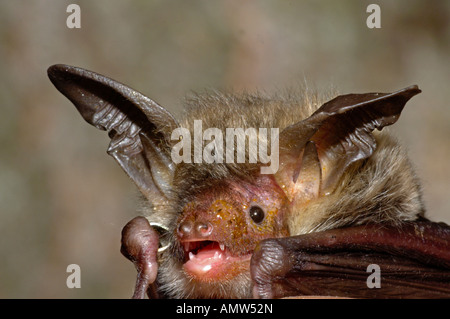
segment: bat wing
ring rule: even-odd
[[[251,271],[254,284],[253,292],[255,297],[272,298],[300,295],[313,295],[361,298],[450,298],[450,227],[444,224],[425,221],[406,222],[400,227],[377,224],[330,230],[287,238],[266,240],[260,243],[252,258]]]
[[[48,69],[48,75],[55,87],[73,103],[86,121],[101,130],[106,130],[111,140],[108,151],[116,160],[138,187],[143,194],[155,205],[164,205],[170,188],[174,167],[168,149],[171,131],[179,125],[168,111],[144,95],[118,82],[99,74],[76,67],[64,65],[54,65]]]

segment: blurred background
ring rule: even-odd
[[[106,151],[109,140],[107,136],[84,122],[72,104],[57,91],[47,78],[46,70],[51,64],[62,63],[83,67],[114,78],[144,93],[178,116],[183,97],[191,92],[211,88],[222,90],[252,90],[258,88],[267,92],[304,85],[322,90],[334,89],[341,93],[389,92],[417,83],[423,92],[409,102],[399,121],[391,130],[407,147],[423,185],[428,214],[433,220],[450,222],[450,171],[448,167],[450,156],[450,1],[436,0],[365,1],[359,0],[263,1],[137,1],[101,0],[92,1],[34,0],[0,0],[0,292],[0,298],[130,298],[136,275],[135,267],[119,253],[122,226],[137,214],[138,196],[136,188]],[[81,6],[81,29],[68,29],[66,6],[75,2]],[[66,287],[67,266],[73,263],[81,266],[81,289],[70,289]],[[366,27],[367,7],[372,2],[381,7],[381,30]]]

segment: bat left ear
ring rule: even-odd
[[[135,183],[144,196],[155,205],[164,205],[168,199],[175,166],[170,157],[170,139],[171,133],[179,124],[168,111],[149,98],[127,86],[107,77],[84,69],[66,65],[53,65],[48,70],[49,78],[58,90],[68,98],[76,107],[84,119],[90,124],[101,130],[106,131],[111,139],[108,152],[120,165],[127,174]]]
[[[371,156],[376,148],[376,141],[372,133],[375,128],[379,130],[396,122],[407,101],[415,95],[421,92],[417,86],[411,86],[393,93],[374,93],[341,95],[324,104],[308,118],[290,126],[283,130],[280,135],[280,167],[275,176],[278,182],[283,188],[291,201],[298,198],[304,201],[332,193],[347,167],[356,161],[365,159]]]

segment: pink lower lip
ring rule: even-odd
[[[216,281],[226,279],[227,277],[234,276],[236,272],[240,272],[244,266],[243,262],[250,262],[251,254],[236,257],[231,255],[227,249],[222,250],[218,243],[214,242],[201,248],[195,253],[189,251],[187,260],[183,266],[184,269],[187,274],[201,281]]]

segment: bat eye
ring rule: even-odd
[[[253,221],[257,224],[261,223],[264,220],[265,214],[263,210],[263,209],[258,206],[252,206],[249,211],[249,214]]]

